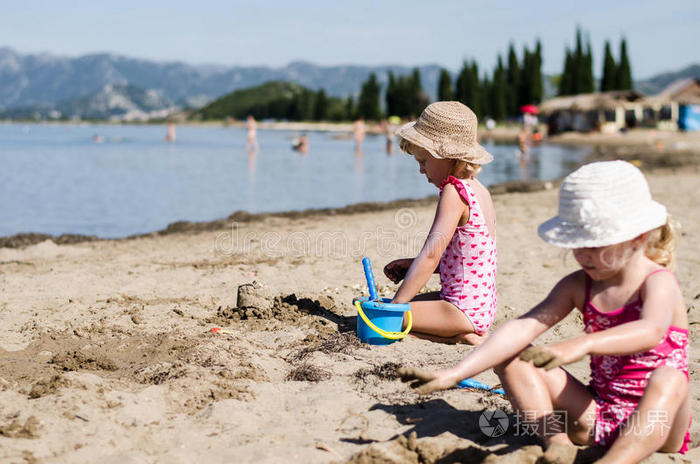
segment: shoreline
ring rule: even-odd
[[[263,121],[257,121],[257,130],[263,130],[297,132],[321,132],[352,135],[354,121],[333,122],[329,121],[318,122],[302,121]],[[0,120],[0,125],[78,125],[93,126],[97,125],[118,126],[122,125],[129,126],[166,126],[168,121],[131,121],[127,122],[117,121],[65,121],[57,120],[35,121],[22,121]],[[489,131],[483,125],[479,125],[479,135],[484,140],[489,140],[499,144],[517,144],[517,138],[519,126],[508,123],[496,127]],[[192,127],[213,127],[234,128],[243,130],[247,128],[245,121],[207,120],[209,121],[174,121],[177,126]],[[386,133],[379,123],[366,122],[366,135],[382,136]]]
[[[545,143],[565,145],[598,146],[660,146],[664,149],[678,150],[688,148],[700,151],[700,131],[688,132],[674,131],[665,131],[648,128],[631,129],[625,132],[604,133],[596,132],[567,132],[547,137],[546,124],[539,122],[538,127],[545,136]],[[331,132],[352,134],[354,121],[274,121],[262,120],[257,122],[258,130],[268,130],[298,132]],[[57,125],[166,126],[169,121],[128,121],[90,120],[70,121],[56,120],[26,121],[4,120],[0,119],[0,125]],[[495,128],[489,130],[481,123],[478,127],[478,137],[480,141],[492,141],[496,143],[518,144],[518,132],[523,127],[518,123],[506,122],[497,124]],[[246,129],[246,121],[209,120],[205,121],[186,120],[188,121],[173,121],[176,125],[188,127],[217,127]],[[371,135],[385,135],[380,123],[366,122],[366,134]]]
[[[125,241],[149,237],[165,236],[175,234],[188,234],[226,229],[237,223],[248,223],[261,222],[270,218],[302,219],[325,216],[353,215],[404,208],[420,207],[434,204],[438,200],[438,195],[430,195],[426,197],[414,199],[400,199],[381,202],[361,202],[339,207],[313,208],[298,210],[253,213],[243,210],[235,211],[225,218],[214,219],[207,221],[193,221],[181,220],[168,224],[165,228],[151,232],[129,235],[124,237],[110,238],[88,235],[67,233],[58,235],[54,235],[37,232],[21,232],[8,236],[0,236],[0,248],[24,248],[51,239],[56,245],[63,245],[99,241]],[[523,181],[517,180],[492,185],[487,187],[492,195],[499,195],[507,193],[525,193],[551,189],[560,184],[561,178],[550,181],[534,180]]]
[[[625,132],[604,133],[596,132],[566,132],[548,137],[546,124],[539,122],[538,127],[545,136],[543,143],[599,147],[654,147],[664,150],[690,150],[700,152],[700,131],[689,132],[673,131],[665,131],[647,128],[632,129]],[[286,131],[291,132],[325,132],[352,135],[354,121],[342,121],[338,122],[328,121],[315,122],[311,121],[274,121],[262,120],[257,122],[258,130]],[[52,125],[165,126],[169,121],[67,121],[57,120],[35,121],[0,120],[0,125]],[[478,127],[478,138],[481,143],[489,141],[498,144],[518,144],[518,134],[522,127],[519,123],[506,122],[497,124],[495,128],[489,130],[481,123]],[[214,127],[233,128],[245,130],[247,126],[245,121],[208,120],[204,121],[186,120],[188,121],[173,121],[176,125],[188,127]],[[386,133],[379,123],[366,122],[366,135],[381,136]]]

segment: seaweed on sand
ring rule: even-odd
[[[296,381],[317,382],[329,379],[331,376],[330,372],[308,364],[303,364],[293,369],[288,375],[286,379],[289,381]]]

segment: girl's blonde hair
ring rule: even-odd
[[[668,269],[673,269],[675,261],[675,249],[676,245],[675,224],[669,219],[665,224],[647,232],[647,238],[643,245],[645,254],[649,259],[662,266]],[[618,267],[629,259],[635,250],[631,244],[632,240],[609,247],[601,252],[601,261],[606,265],[612,267]]]
[[[675,250],[677,242],[675,230],[677,225],[669,218],[665,224],[649,232],[647,238],[645,245],[645,254],[649,259],[666,268],[673,269],[675,262]]]
[[[475,178],[480,172],[482,168],[480,164],[471,163],[466,161],[460,160],[456,160],[452,170],[452,174],[459,178],[467,178],[471,177]]]
[[[479,164],[473,163],[461,160],[454,160],[454,164],[452,169],[451,174],[459,178],[463,178],[476,177],[480,172],[483,167]],[[411,151],[417,148],[423,148],[403,138],[399,138],[399,147],[402,152],[411,154]]]

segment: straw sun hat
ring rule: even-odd
[[[562,183],[559,193],[558,215],[539,225],[538,234],[543,240],[556,246],[568,248],[579,248],[600,247],[624,242],[665,224],[667,219],[666,207],[652,200],[648,185],[641,171],[626,161],[593,162],[582,167],[567,176]]]
[[[493,156],[477,143],[477,118],[471,109],[459,102],[453,101],[443,101],[433,103],[426,107],[416,122],[407,123],[397,131],[396,135],[415,145],[423,148],[436,158],[461,160],[477,164],[485,164],[493,161]]]

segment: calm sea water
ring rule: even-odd
[[[0,124],[0,237],[22,232],[77,233],[113,238],[160,230],[176,220],[202,221],[225,217],[235,211],[264,212],[340,206],[367,201],[385,201],[402,198],[421,198],[438,192],[418,171],[417,162],[395,149],[392,156],[385,154],[385,138],[367,136],[361,154],[355,154],[353,140],[339,140],[335,134],[309,132],[310,150],[304,157],[290,148],[296,133],[258,130],[260,150],[254,157],[245,152],[245,130],[220,127],[178,127],[175,143],[164,143],[165,126]],[[524,165],[517,160],[515,146],[485,144],[496,158],[479,176],[486,185],[516,179],[554,179],[569,173],[585,153],[585,149],[544,145],[533,149],[530,160]],[[92,137],[99,134],[103,141],[95,144]]]

